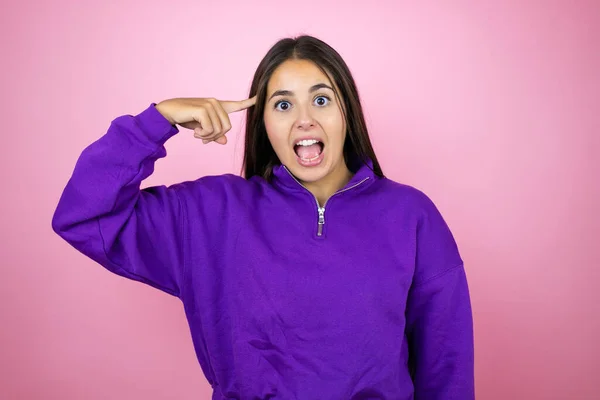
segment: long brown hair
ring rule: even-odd
[[[312,36],[304,35],[294,38],[284,38],[275,43],[261,61],[255,73],[250,90],[249,97],[257,96],[255,107],[247,109],[247,117],[243,166],[245,179],[249,179],[254,176],[259,176],[271,181],[273,167],[281,163],[271,145],[267,135],[263,117],[268,82],[276,68],[289,59],[309,60],[317,65],[325,75],[330,77],[341,93],[335,93],[338,101],[343,102],[344,117],[346,122],[347,132],[344,148],[344,159],[349,169],[356,163],[365,163],[369,158],[372,162],[373,170],[376,175],[383,177],[383,173],[374,152],[368,133],[356,85],[349,69],[344,61],[337,51],[324,42]]]

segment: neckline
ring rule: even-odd
[[[273,169],[273,184],[277,186],[284,187],[287,189],[305,191],[306,189],[287,167],[281,164],[277,164]],[[364,162],[355,162],[352,167],[349,166],[354,174],[345,186],[338,191],[343,191],[365,180],[375,181],[376,176],[373,170],[373,165],[372,160],[368,159]]]

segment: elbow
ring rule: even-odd
[[[55,233],[61,237],[66,240],[73,228],[77,226],[78,222],[76,218],[73,218],[76,214],[71,211],[72,207],[66,206],[63,202],[59,202],[59,203],[55,210],[51,220],[51,225],[52,229]]]
[[[53,231],[61,237],[65,230],[65,223],[63,217],[64,214],[60,212],[60,205],[59,205],[52,216],[51,225]]]

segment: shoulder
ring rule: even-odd
[[[416,251],[416,259],[417,267],[415,273],[415,282],[424,282],[431,278],[439,275],[463,263],[456,239],[440,209],[432,197],[423,190],[413,186],[397,182],[384,178],[381,183],[390,197],[395,199],[396,210],[410,220],[413,228]]]
[[[202,199],[205,201],[214,198],[220,200],[224,198],[236,198],[245,197],[254,193],[259,189],[257,182],[253,180],[248,180],[241,176],[230,173],[215,175],[208,175],[192,180],[178,183],[172,186],[178,193],[181,198],[192,198],[197,200]]]
[[[379,178],[375,191],[391,206],[398,207],[406,211],[408,210],[422,218],[428,215],[440,213],[432,197],[423,190],[415,186],[390,179],[390,178]]]

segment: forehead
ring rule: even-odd
[[[296,60],[292,59],[284,62],[274,71],[267,85],[267,91],[270,93],[276,90],[307,90],[313,85],[319,83],[326,83],[331,85],[330,79],[317,65],[310,61],[306,60]]]

